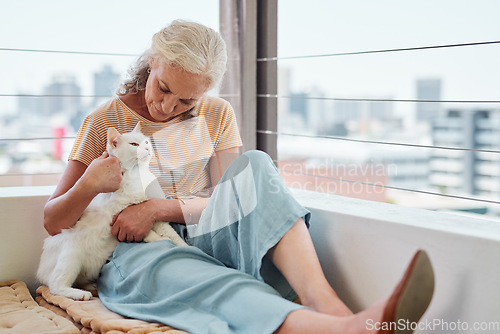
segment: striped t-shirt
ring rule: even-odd
[[[197,193],[210,185],[210,177],[208,167],[208,162],[214,152],[222,150],[242,146],[234,112],[230,104],[222,99],[205,95],[200,100],[197,105],[199,116],[186,120],[182,120],[182,114],[166,122],[153,122],[143,117],[128,107],[117,97],[107,102],[85,118],[79,130],[72,150],[69,156],[69,160],[76,160],[88,165],[105,150],[107,139],[107,128],[114,127],[121,133],[131,132],[139,121],[142,132],[151,139],[154,155],[150,164],[150,170],[157,178],[165,194],[179,198],[188,197]]]

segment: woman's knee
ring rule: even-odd
[[[229,179],[236,177],[238,175],[253,175],[257,173],[269,172],[270,168],[275,170],[276,168],[272,160],[268,154],[262,151],[255,150],[251,150],[244,153],[235,160],[228,168],[224,174],[221,180],[222,182]]]
[[[273,163],[272,159],[271,158],[266,152],[258,150],[251,150],[244,153],[242,154],[249,159],[252,164],[252,165],[264,163],[266,164]]]

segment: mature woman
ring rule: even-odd
[[[262,152],[252,151],[237,157],[241,142],[232,108],[228,102],[204,94],[219,84],[226,67],[225,45],[218,33],[204,26],[189,22],[175,21],[153,36],[152,47],[144,53],[130,72],[130,77],[122,86],[117,97],[104,104],[86,118],[79,131],[65,172],[58,186],[46,205],[44,223],[48,232],[53,235],[74,225],[91,200],[99,193],[116,191],[121,181],[121,170],[117,159],[107,155],[105,148],[107,128],[113,126],[123,133],[132,130],[137,122],[141,122],[142,131],[151,138],[155,153],[150,167],[168,198],[153,199],[127,208],[112,219],[112,234],[121,241],[107,264],[102,268],[98,289],[101,300],[111,310],[128,316],[167,324],[194,333],[363,333],[376,332],[380,326],[367,327],[367,320],[377,323],[396,321],[401,317],[416,322],[428,306],[432,293],[432,268],[424,252],[417,253],[400,283],[389,298],[355,315],[341,302],[325,278],[308,232],[309,212],[297,203],[288,192],[270,158]],[[156,221],[170,221],[192,247],[176,247],[169,240],[146,244],[141,242]],[[302,305],[290,302],[299,295]]]

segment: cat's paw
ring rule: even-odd
[[[151,230],[145,238],[144,237],[144,242],[146,242],[148,243],[157,241],[162,240],[162,237],[154,231]]]
[[[82,286],[82,289],[90,291],[97,290],[97,283],[93,282],[94,283],[89,283],[85,285]]]
[[[180,237],[176,237],[172,238],[172,240],[176,246],[189,246],[185,241],[185,240]]]
[[[72,293],[69,295],[65,297],[71,298],[78,301],[87,301],[92,299],[92,297],[93,297],[91,292],[82,290],[78,290],[80,291]]]
[[[87,301],[91,299],[92,299],[92,294],[91,292],[79,289],[71,288],[61,288],[63,289],[58,289],[54,291],[50,291],[54,294],[60,295],[79,301]]]

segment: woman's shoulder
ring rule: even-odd
[[[97,108],[85,117],[88,119],[99,119],[103,117],[107,117],[105,118],[116,116],[117,112],[120,108],[119,98],[115,97],[105,102],[97,107]]]
[[[204,95],[202,99],[200,100],[199,105],[200,110],[209,110],[218,109],[225,110],[232,109],[230,103],[227,101],[219,97],[207,95]]]
[[[127,116],[127,112],[120,102],[119,98],[114,98],[109,100],[98,107],[84,118],[79,130],[79,134],[92,134],[101,140],[105,140],[108,128],[113,127],[117,129],[121,133],[128,132],[135,126],[137,122]]]
[[[203,116],[207,122],[215,125],[219,125],[224,123],[231,119],[235,118],[234,111],[230,103],[222,98],[213,96],[205,95],[201,100],[198,106],[199,114]]]
[[[109,100],[98,107],[84,118],[84,124],[90,124],[99,128],[100,130],[105,131],[110,127],[114,127],[123,132],[123,127],[132,129],[137,123],[137,118],[130,112],[125,104],[117,97]]]

